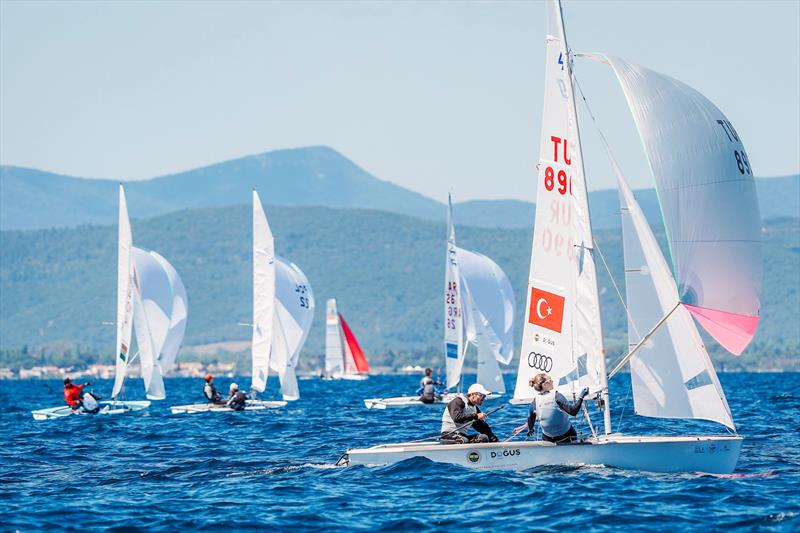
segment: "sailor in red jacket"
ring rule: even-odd
[[[82,405],[83,388],[90,383],[87,382],[81,385],[77,385],[72,383],[70,378],[64,378],[64,397],[66,404],[74,410],[80,408]]]

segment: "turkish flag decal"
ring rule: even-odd
[[[555,332],[560,333],[562,329],[563,314],[565,297],[533,287],[532,286],[528,322]]]

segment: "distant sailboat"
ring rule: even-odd
[[[444,306],[443,320],[447,389],[452,391],[463,387],[462,373],[465,359],[469,346],[475,346],[477,369],[476,381],[498,396],[506,392],[499,364],[508,364],[513,356],[513,348],[515,304],[513,292],[509,279],[500,267],[489,258],[479,253],[461,248],[456,245],[451,200],[448,195],[447,241],[445,263]],[[432,403],[423,403],[418,396],[407,396],[364,399],[365,406],[369,408],[382,409],[447,403],[453,396],[448,393]]]
[[[326,308],[325,379],[365,380],[368,378],[369,366],[365,356],[355,336],[342,315],[338,311],[335,299],[328,299]]]
[[[171,273],[166,275],[168,288],[157,288],[157,277],[149,268],[153,266],[148,260],[140,259],[138,264],[133,257],[148,253],[133,247],[131,230],[124,189],[120,184],[119,192],[117,298],[115,377],[111,401],[98,401],[99,414],[107,415],[120,414],[147,409],[151,401],[128,401],[119,399],[130,364],[139,356],[148,398],[162,400],[165,394],[160,369],[171,366],[182,338],[185,325],[185,290],[177,298],[182,298],[184,309],[182,314],[176,310],[175,323],[171,312],[174,305],[169,305],[170,315],[166,322],[157,318],[157,313],[151,304],[153,295],[165,296],[174,294],[173,286],[179,292],[184,288],[173,268],[158,254],[151,256],[157,265],[154,270],[165,272],[168,267]],[[44,420],[84,413],[80,409],[74,410],[68,406],[60,406],[31,412],[35,420]],[[140,340],[139,352],[132,355],[129,350],[134,322],[138,322],[137,335]],[[151,324],[158,332],[159,345],[157,351],[153,345],[152,335],[149,331]],[[170,335],[170,342],[165,353],[164,348]],[[163,357],[159,363],[159,353]],[[174,278],[168,279],[173,272]],[[141,276],[138,267],[142,268]]]
[[[456,445],[405,443],[348,450],[340,464],[386,464],[417,456],[478,469],[523,469],[552,464],[597,464],[650,471],[731,473],[737,464],[741,445],[722,387],[692,317],[729,351],[737,355],[750,343],[759,319],[761,280],[760,219],[752,171],[740,137],[724,114],[702,94],[675,79],[619,59],[594,54],[583,56],[611,66],[622,85],[656,182],[673,263],[670,268],[632,192],[601,135],[618,179],[622,218],[630,348],[610,373],[606,372],[595,264],[595,243],[591,229],[574,92],[573,55],[567,45],[560,2],[551,0],[548,5],[545,95],[538,179],[537,205],[524,332],[514,402],[529,404],[535,393],[528,379],[541,372],[549,373],[560,392],[569,397],[587,386],[602,408],[604,432],[598,433],[590,422],[591,435],[579,443],[558,445],[543,441]],[[721,435],[653,436],[612,434],[607,381],[630,363],[635,414],[652,417],[708,420],[723,425],[729,433]]]
[[[312,289],[304,273],[294,264],[276,256],[274,249],[274,239],[258,194],[254,189],[252,195],[253,213],[253,316],[251,346],[252,379],[250,391],[254,396],[265,391],[270,370],[278,375],[283,400],[261,400],[255,397],[247,400],[245,410],[260,410],[284,407],[290,401],[299,399],[300,395],[295,371],[300,351],[305,342],[312,323],[315,305]],[[185,414],[214,411],[230,411],[226,406],[203,403],[170,407],[173,414]]]

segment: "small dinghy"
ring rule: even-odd
[[[253,324],[246,324],[252,327],[251,353],[252,369],[251,393],[255,395],[265,391],[270,370],[278,375],[282,400],[269,401],[256,398],[246,400],[245,411],[281,408],[300,397],[295,370],[301,350],[307,338],[312,323],[315,305],[312,289],[305,274],[294,264],[275,255],[273,236],[258,194],[254,189],[252,194],[253,212]],[[232,412],[226,405],[203,403],[170,407],[172,414],[189,414],[205,412]]]
[[[165,398],[163,374],[173,366],[185,331],[187,315],[187,302],[185,289],[179,275],[168,261],[155,251],[147,251],[133,246],[131,229],[124,189],[120,184],[119,193],[117,316],[116,355],[115,380],[110,401],[97,401],[99,411],[88,412],[83,408],[75,410],[68,406],[64,406],[32,411],[35,420],[60,418],[74,414],[93,414],[114,415],[140,411],[149,407],[151,401],[129,401],[119,399],[130,364],[139,358],[147,400],[160,400]],[[131,356],[128,349],[135,329],[138,351]]]
[[[326,304],[325,372],[322,379],[331,380],[348,380],[359,381],[368,380],[369,364],[354,334],[342,315],[338,312],[336,299],[329,299]]]
[[[75,410],[68,406],[62,406],[32,411],[33,418],[39,421],[66,417],[75,415],[82,416],[107,415],[116,415],[139,411],[146,409],[150,406],[151,401],[104,401],[102,400],[97,402],[100,409],[97,413],[88,413],[79,409]]]
[[[172,414],[192,414],[208,412],[236,412],[224,405],[207,404],[197,404],[177,406],[170,407]],[[244,411],[255,411],[285,407],[289,403],[286,401],[275,401],[247,400]]]
[[[496,394],[489,397],[496,397],[505,393],[506,389],[498,363],[507,365],[513,356],[515,300],[510,281],[504,272],[492,259],[479,253],[456,246],[451,199],[448,195],[448,229],[446,245],[446,272],[444,290],[444,351],[446,365],[447,389],[452,390],[463,386],[462,372],[468,348],[472,345],[477,353],[477,381]],[[397,408],[443,404],[454,396],[448,392],[443,399],[437,395],[433,403],[422,402],[419,397],[407,396],[364,399],[366,408],[376,409]]]
[[[616,175],[620,199],[629,347],[610,373],[606,371],[597,276],[597,243],[592,234],[575,96],[574,56],[567,45],[560,1],[548,0],[544,105],[537,186],[536,210],[522,344],[513,403],[529,405],[536,394],[530,380],[542,372],[549,375],[557,391],[569,398],[587,388],[603,424],[593,422],[586,403],[582,413],[592,434],[573,443],[555,445],[536,441],[509,441],[480,444],[399,443],[347,450],[338,463],[344,465],[382,465],[417,457],[479,469],[521,470],[542,465],[598,465],[661,472],[702,472],[728,474],[735,469],[742,445],[728,403],[695,321],[728,351],[738,356],[751,341],[759,320],[761,284],[761,225],[753,175],[742,141],[725,115],[703,95],[682,82],[624,60],[595,54],[583,56],[611,67],[620,82],[655,180],[672,263],[668,263],[601,130],[599,135]],[[629,364],[635,415],[666,419],[705,420],[726,428],[725,434],[672,436],[624,435],[612,432],[608,381]]]

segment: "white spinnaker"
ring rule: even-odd
[[[281,385],[281,392],[284,400],[297,400],[300,396],[295,371],[300,352],[310,330],[313,319],[315,305],[312,289],[305,274],[294,264],[278,257],[276,265],[276,292],[274,333],[270,366],[278,375]]]
[[[547,2],[548,22],[543,117],[537,183],[536,213],[525,317],[518,373],[514,396],[515,401],[530,401],[535,393],[528,381],[541,371],[550,374],[559,390],[575,392],[586,386],[593,392],[605,389],[605,363],[592,237],[579,133],[571,77],[571,68],[560,8],[555,0]]]
[[[274,242],[258,193],[254,189],[253,194],[253,324],[252,347],[252,390],[262,393],[265,389],[268,376],[273,334],[275,290],[275,265]]]
[[[632,358],[630,364],[635,412],[639,415],[664,418],[692,418],[716,421],[735,430],[730,410],[715,371],[690,314],[679,302],[679,296],[667,263],[640,208],[622,175],[617,172],[623,225],[626,297],[629,314],[629,344],[631,349],[669,313],[669,318],[646,342]]]
[[[116,399],[122,387],[125,377],[130,354],[129,350],[133,323],[132,319],[133,309],[133,272],[131,256],[132,240],[131,230],[125,197],[124,188],[120,185],[119,194],[118,243],[117,296],[117,313],[116,322],[117,330],[115,348],[115,379],[111,397]]]
[[[465,350],[463,343],[463,315],[461,279],[455,241],[455,233],[452,212],[452,205],[450,196],[448,196],[448,209],[446,261],[444,292],[444,344],[446,360],[446,374],[447,388],[453,388],[459,385],[464,360]]]
[[[160,364],[160,356],[169,332],[173,302],[172,289],[169,278],[161,263],[151,253],[133,246],[132,253],[135,279],[138,290],[134,290],[134,322],[140,365],[146,393],[148,399],[159,400],[166,398],[163,380],[163,370]]]
[[[163,345],[158,361],[163,373],[169,372],[173,367],[184,336],[188,315],[188,301],[186,291],[181,279],[174,267],[162,256],[156,252],[152,251],[149,253],[159,262],[166,273],[170,283],[172,299],[172,309],[168,333]]]
[[[758,323],[762,274],[760,217],[752,171],[743,145],[735,129],[725,115],[703,95],[680,81],[618,58],[608,57],[623,89],[645,149],[656,184],[665,224],[680,299],[710,334],[732,353],[740,354],[752,338]]]
[[[328,299],[326,303],[326,326],[325,349],[325,370],[326,374],[344,373],[344,365],[343,342],[340,323],[339,316],[335,299]]]
[[[456,247],[456,252],[462,288],[462,307],[466,337],[469,342],[477,346],[477,336],[482,329],[488,329],[490,342],[488,346],[496,359],[503,364],[508,364],[513,356],[515,301],[512,287],[508,278],[501,268],[490,258],[479,253]]]

